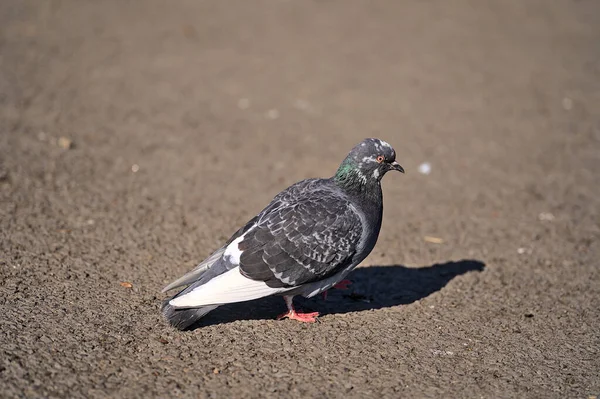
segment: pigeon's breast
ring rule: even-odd
[[[352,263],[356,265],[364,260],[370,253],[373,249],[377,241],[381,225],[381,214],[377,212],[373,214],[368,214],[362,211],[353,205],[350,205],[359,217],[362,225],[362,234],[357,246],[357,251]]]

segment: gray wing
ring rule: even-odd
[[[363,230],[361,220],[355,209],[346,198],[327,190],[310,191],[309,195],[300,196],[296,201],[287,197],[283,203],[266,213],[262,213],[256,226],[248,231],[238,246],[241,251],[240,268],[243,275],[251,279],[265,281],[270,287],[292,287],[327,278],[350,264],[356,252]]]

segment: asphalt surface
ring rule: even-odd
[[[592,0],[479,2],[475,1],[196,1],[164,2],[8,1],[0,3],[0,392],[2,397],[312,397],[587,398],[600,393],[600,3]],[[350,278],[354,283],[348,291],[332,291],[327,301],[317,298],[299,303],[324,314],[315,325],[273,320],[286,307],[278,297],[219,308],[192,331],[182,332],[170,328],[160,316],[161,288],[203,259],[288,185],[307,177],[330,177],[350,148],[364,137],[378,137],[392,143],[407,174],[384,177],[384,222],[377,247]],[[430,174],[419,173],[421,164],[430,163]]]

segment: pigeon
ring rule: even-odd
[[[299,313],[293,305],[293,297],[299,295],[310,298],[340,284],[344,287],[349,282],[343,279],[370,254],[376,243],[382,223],[383,203],[381,180],[388,171],[405,171],[395,160],[396,154],[391,145],[381,139],[367,138],[355,146],[343,161],[333,177],[324,179],[309,179],[298,182],[276,195],[269,205],[242,227],[222,246],[192,270],[163,288],[163,292],[186,286],[183,290],[162,303],[162,313],[171,325],[182,330],[187,329],[208,313],[221,305],[252,300],[269,296],[283,296],[288,310],[277,319],[287,318],[303,322],[315,322],[319,312]]]

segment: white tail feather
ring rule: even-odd
[[[217,305],[240,302],[256,299],[287,291],[290,288],[273,288],[268,286],[265,282],[252,280],[243,276],[240,272],[239,267],[236,267],[187,293],[171,300],[169,304],[175,308],[190,308],[211,305]]]

